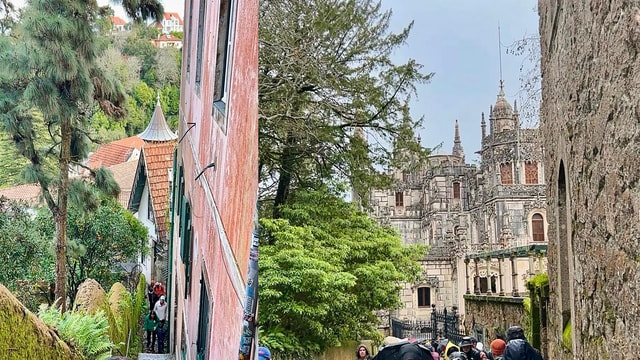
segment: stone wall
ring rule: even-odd
[[[545,148],[549,230],[549,271],[550,291],[548,344],[550,359],[626,359],[640,351],[640,290],[640,247],[637,242],[640,235],[640,200],[638,182],[640,175],[640,10],[638,2],[618,0],[607,1],[595,0],[575,1],[539,0],[542,67],[542,95],[541,122]],[[567,323],[571,324],[571,342],[562,343],[562,331]]]
[[[524,298],[489,296],[483,296],[465,295],[465,304],[466,312],[464,325],[468,332],[481,328],[485,330],[485,337],[484,342],[487,346],[499,333],[505,334],[507,329],[513,325],[526,326],[526,314],[523,303]]]

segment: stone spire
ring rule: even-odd
[[[458,120],[455,121],[454,132],[454,144],[452,152],[453,156],[457,156],[464,160],[464,151],[462,146],[460,137]]]
[[[485,140],[484,139],[486,136],[486,124],[484,112],[482,112],[481,115],[481,140]]]
[[[141,138],[146,141],[151,141],[162,142],[167,141],[174,140],[178,138],[177,134],[171,131],[166,121],[161,107],[159,94],[158,93],[156,106],[150,122],[147,127],[142,133],[138,135]]]

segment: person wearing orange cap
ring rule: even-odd
[[[502,360],[502,356],[506,347],[506,342],[503,340],[498,338],[498,339],[493,340],[490,344],[490,352],[487,354],[489,359],[498,360]]]

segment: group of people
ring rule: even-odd
[[[463,338],[461,342],[457,345],[447,341],[440,342],[437,346],[437,351],[441,357],[447,360],[543,360],[540,351],[532,346],[526,339],[523,329],[519,326],[512,326],[507,331],[506,336],[499,336],[491,342],[488,351],[483,344],[473,337],[468,336]]]
[[[168,306],[166,300],[166,291],[163,285],[159,282],[151,280],[147,292],[149,303],[149,313],[145,316],[144,325],[144,330],[146,333],[146,349],[152,352],[164,353],[165,349],[165,343],[167,336],[168,328],[167,324]]]
[[[457,344],[447,339],[440,341],[435,340],[430,344],[418,341],[404,340],[395,344],[407,344],[401,347],[388,358],[404,360],[471,360],[543,360],[541,353],[527,342],[523,329],[519,326],[512,326],[507,331],[506,336],[499,336],[491,342],[488,349],[474,337],[466,336]],[[356,350],[356,360],[387,360],[383,351],[384,345],[378,354],[372,357],[366,345],[359,345]],[[422,351],[403,351],[402,349],[409,346],[423,348]]]

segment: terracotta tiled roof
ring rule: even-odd
[[[179,14],[176,12],[165,12],[164,15],[164,19],[167,20],[172,20],[172,17],[178,20],[179,25],[183,25],[183,21]]]
[[[159,239],[166,239],[168,230],[168,220],[167,211],[169,207],[170,183],[170,173],[173,166],[173,160],[174,150],[177,145],[177,141],[172,140],[164,142],[148,142],[144,145],[143,150],[147,175],[147,181],[149,185],[157,232]]]
[[[41,189],[39,184],[26,184],[24,185],[20,185],[3,189],[0,189],[0,197],[5,197],[10,200],[20,201],[18,200],[26,201],[30,205],[37,205],[43,203],[40,201],[41,197]]]
[[[137,161],[130,161],[121,164],[117,164],[109,167],[108,169],[112,171],[115,180],[120,187],[121,191],[118,198],[123,207],[127,208],[132,189],[133,184],[138,163]]]
[[[108,167],[116,164],[120,164],[129,161],[135,150],[140,150],[144,144],[144,140],[136,135],[123,139],[101,145],[96,152],[90,155],[86,164],[91,168],[97,168],[101,166]]]
[[[116,26],[121,25],[123,26],[127,24],[126,21],[121,18],[117,16],[111,16],[111,20],[112,24]]]
[[[182,39],[179,38],[175,36],[173,36],[169,34],[163,34],[157,38],[156,41],[161,42],[182,42]]]

